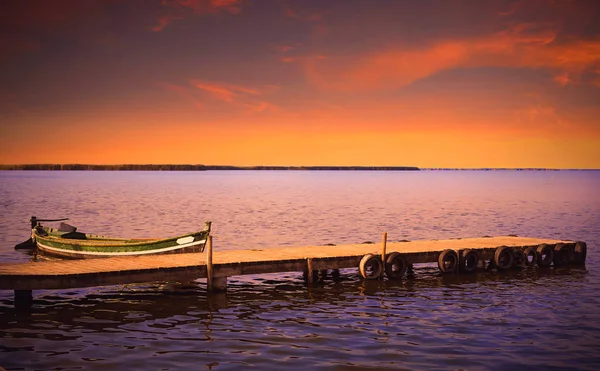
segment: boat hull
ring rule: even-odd
[[[35,242],[39,253],[55,257],[73,259],[104,258],[122,256],[133,256],[178,253],[201,252],[205,247],[210,231],[210,225],[208,222],[205,230],[173,238],[161,239],[121,239],[78,233],[74,235],[56,234],[54,230],[43,227],[34,228],[32,232],[32,238]]]

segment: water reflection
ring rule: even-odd
[[[12,248],[29,236],[28,221],[32,214],[49,217],[69,216],[80,229],[103,234],[140,237],[176,235],[192,231],[205,219],[214,221],[215,249],[227,249],[371,241],[378,241],[382,231],[388,232],[389,241],[510,234],[585,240],[589,246],[587,266],[499,272],[491,270],[463,276],[441,276],[435,265],[418,266],[413,279],[377,282],[360,280],[355,269],[343,270],[340,278],[306,287],[300,273],[231,277],[227,294],[208,296],[203,283],[155,283],[71,290],[34,292],[34,305],[30,313],[15,313],[11,291],[0,292],[0,366],[9,369],[165,369],[236,369],[246,367],[300,369],[492,369],[596,369],[600,361],[600,305],[599,200],[600,172],[432,172],[410,173],[334,172],[76,173],[0,173],[0,260],[5,261],[27,261],[30,257]]]
[[[242,364],[255,364],[274,360],[313,362],[324,367],[366,366],[372,363],[379,367],[395,367],[405,362],[413,364],[418,356],[430,356],[433,349],[439,358],[458,353],[457,364],[466,366],[469,356],[491,346],[513,356],[518,344],[527,347],[522,341],[512,342],[526,332],[529,345],[540,341],[540,335],[526,330],[533,328],[555,337],[555,327],[561,323],[555,317],[569,315],[563,310],[570,298],[551,297],[552,291],[564,287],[580,287],[589,274],[585,268],[537,269],[503,272],[484,272],[463,276],[441,276],[435,267],[422,267],[415,270],[415,278],[401,281],[364,281],[352,270],[343,270],[339,281],[306,286],[300,274],[277,275],[231,279],[227,293],[208,296],[203,283],[156,283],[74,291],[42,292],[35,301],[35,309],[29,316],[15,313],[7,301],[2,301],[0,326],[3,330],[2,353],[29,352],[62,360],[78,357],[87,362],[106,363],[113,349],[132,358],[127,367],[134,367],[142,358],[133,356],[130,350],[140,351],[148,357],[176,357],[185,365],[198,357],[214,367],[218,365],[234,368]],[[569,329],[559,325],[563,336],[581,344],[581,337],[572,338],[583,328]],[[504,334],[492,342],[476,345],[481,335],[500,331]],[[475,344],[457,353],[465,342]],[[538,284],[542,288],[536,292],[530,289]],[[397,361],[400,348],[404,361]],[[523,310],[529,311],[531,315],[518,315]],[[94,349],[95,355],[89,357],[90,349]],[[36,347],[28,345],[34,340]]]

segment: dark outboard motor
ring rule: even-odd
[[[31,224],[31,229],[32,229],[39,225],[39,222],[48,222],[63,221],[68,220],[68,218],[54,219],[39,219],[33,215],[30,220]],[[31,237],[23,242],[15,245],[15,250],[26,249],[35,249],[36,245]],[[62,229],[64,224],[66,229],[73,232],[77,229],[65,223],[61,223],[61,227]]]

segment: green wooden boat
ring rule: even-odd
[[[135,256],[155,254],[203,252],[210,232],[211,222],[205,222],[205,227],[201,231],[176,237],[160,239],[138,239],[116,238],[78,232],[76,227],[61,222],[59,229],[41,225],[40,221],[50,221],[32,218],[32,240],[41,254],[57,257],[75,259],[98,258],[125,256]]]

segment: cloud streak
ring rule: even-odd
[[[600,40],[590,40],[568,41],[560,43],[556,41],[556,31],[548,27],[524,23],[492,35],[467,39],[442,41],[425,48],[417,49],[391,48],[363,55],[352,55],[320,57],[308,57],[303,59],[303,66],[307,79],[312,83],[326,90],[351,91],[390,89],[400,88],[445,70],[466,67],[544,68],[557,71],[555,81],[562,85],[574,82],[571,76],[580,76],[582,72],[588,70],[597,76],[596,66],[600,65]]]
[[[241,96],[256,95],[260,95],[259,91],[253,88],[224,83],[217,83],[194,79],[191,81],[191,85],[203,91],[211,96],[212,98],[226,102],[233,103]]]
[[[224,104],[233,109],[233,112],[257,113],[274,112],[279,112],[279,107],[265,99],[264,95],[277,90],[278,88],[274,86],[265,86],[259,89],[257,88],[220,82],[216,82],[198,79],[191,79],[187,85],[160,82],[156,84],[165,91],[177,96],[182,100],[189,103],[197,109],[206,110],[219,105],[217,104]]]
[[[207,14],[216,13],[221,11],[233,14],[239,14],[242,10],[243,0],[163,0],[161,3],[165,8],[166,13],[159,17],[157,21],[157,25],[152,28],[153,31],[160,32],[173,22],[191,15],[201,16]]]
[[[303,12],[295,11],[289,8],[285,8],[284,13],[288,18],[296,19],[309,22],[317,22],[322,20],[325,13],[321,12]]]

